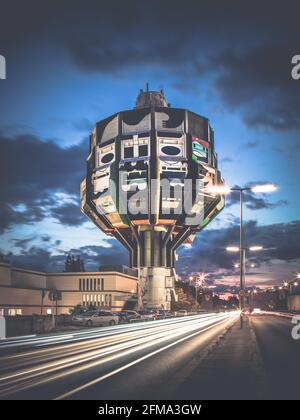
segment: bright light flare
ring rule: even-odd
[[[240,248],[236,246],[228,246],[227,248],[226,246],[226,251],[231,252],[239,252]]]
[[[232,190],[228,187],[220,185],[215,185],[205,188],[205,190],[208,193],[223,195],[229,194],[231,191]]]
[[[248,249],[252,252],[253,251],[259,251],[263,249],[263,247],[258,245],[256,246],[252,246]]]
[[[278,186],[274,184],[267,184],[263,185],[258,185],[251,187],[251,191],[254,193],[267,193],[276,191],[278,188]]]

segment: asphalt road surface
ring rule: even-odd
[[[193,355],[206,346],[239,316],[235,311],[226,313],[205,314],[134,324],[116,326],[42,337],[35,337],[16,340],[9,340],[0,343],[0,398],[5,399],[153,399],[163,399],[171,388],[174,372],[183,369]]]
[[[251,323],[254,329],[263,364],[265,371],[271,398],[279,400],[284,399],[300,399],[300,339],[294,340],[291,333],[293,325],[291,319],[275,316],[263,316],[260,315],[251,317]]]
[[[24,338],[0,342],[0,399],[95,399],[99,400],[114,399],[120,400],[151,399],[157,400],[172,399],[233,399],[246,398],[299,399],[300,358],[300,340],[294,340],[291,335],[292,325],[291,320],[275,316],[253,316],[250,321],[245,323],[243,331],[239,326],[239,315],[236,311],[230,313],[208,314],[154,321],[146,323],[85,330],[66,334],[57,334],[41,337]]]

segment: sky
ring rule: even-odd
[[[97,270],[99,266],[117,261],[127,264],[127,253],[117,241],[104,235],[79,211],[79,183],[84,178],[89,134],[96,122],[118,111],[133,108],[137,94],[148,82],[151,90],[163,88],[168,101],[173,107],[186,108],[208,117],[215,132],[215,144],[219,159],[219,168],[228,186],[242,186],[268,182],[279,184],[278,191],[269,195],[245,194],[245,240],[247,246],[259,243],[265,248],[262,252],[247,256],[247,284],[261,286],[279,284],[286,279],[292,279],[300,268],[299,161],[300,153],[300,81],[291,78],[291,58],[300,52],[299,3],[287,0],[279,6],[272,1],[256,2],[186,0],[184,3],[170,0],[145,2],[137,1],[29,1],[0,0],[0,54],[6,58],[7,80],[0,80],[0,250],[14,265],[48,271],[63,271],[65,257],[70,252],[82,255],[87,269]],[[234,267],[235,257],[224,252],[226,245],[238,243],[238,198],[233,194],[227,198],[225,209],[209,226],[198,235],[193,245],[180,247],[177,271],[183,275],[196,270],[207,272],[212,283],[224,287],[238,283],[238,272]]]

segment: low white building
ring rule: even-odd
[[[103,267],[103,271],[97,272],[74,272],[48,273],[12,267],[10,264],[0,262],[0,315],[22,315],[43,314],[43,315],[55,313],[60,314],[68,314],[70,310],[77,305],[88,306],[92,305],[117,311],[122,309],[127,299],[137,292],[138,280],[133,271],[124,266],[119,266]],[[58,298],[57,302],[50,299],[52,294],[57,292]]]

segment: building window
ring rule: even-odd
[[[124,156],[125,160],[127,158],[133,158],[134,156],[134,150],[132,146],[128,147],[125,147],[124,150]]]
[[[1,308],[0,311],[0,316],[4,316],[4,309]]]
[[[144,157],[148,155],[148,146],[146,145],[140,145],[139,148],[139,157]]]
[[[51,315],[52,313],[52,309],[47,309],[46,311],[47,315]]]
[[[85,279],[82,279],[82,290],[85,291]]]
[[[105,290],[104,285],[104,278],[102,278],[101,281],[102,285],[101,283],[101,290],[104,291]]]
[[[15,316],[16,314],[16,309],[8,309],[8,315],[11,316]]]
[[[83,290],[82,289],[82,279],[79,279],[79,291]]]
[[[96,291],[96,279],[94,279],[94,291]]]
[[[98,278],[97,281],[97,291],[100,291],[101,290],[100,285],[100,278]]]

